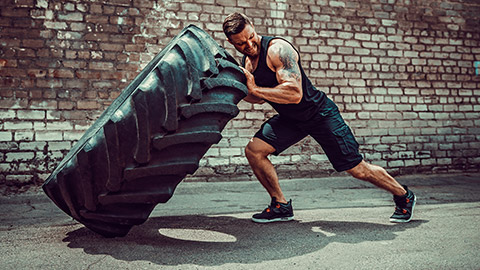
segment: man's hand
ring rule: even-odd
[[[247,87],[249,92],[247,96],[243,99],[246,101],[250,103],[261,104],[265,103],[265,100],[254,95],[253,92],[254,89],[257,88],[253,74],[246,69],[240,66],[240,67],[243,71],[246,77],[247,81]]]
[[[255,79],[252,73],[250,72],[246,69],[242,67],[240,67],[243,71],[247,80],[246,83],[247,89],[248,87],[249,94],[251,94],[255,96],[255,90],[257,87],[256,82],[255,84]]]

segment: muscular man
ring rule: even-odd
[[[299,53],[292,44],[281,38],[258,35],[248,17],[240,13],[232,13],[225,18],[223,29],[228,41],[244,56],[242,63],[247,82],[248,94],[245,100],[251,103],[262,103],[266,101],[279,113],[266,121],[246,146],[245,153],[253,172],[271,197],[271,203],[263,212],[253,215],[252,220],[261,223],[293,220],[292,200],[287,201],[280,187],[276,170],[268,158],[269,154],[277,155],[308,135],[312,136],[322,147],[329,160],[337,171],[346,171],[354,177],[371,183],[393,194],[396,206],[395,211],[390,218],[390,222],[407,222],[411,220],[415,203],[415,194],[405,186],[401,185],[381,167],[365,162],[358,151],[358,144],[351,131],[342,118],[335,103],[327,97],[325,93],[316,89],[305,74],[301,65]]]

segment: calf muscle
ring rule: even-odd
[[[388,191],[394,195],[400,196],[405,194],[406,190],[383,168],[379,166],[375,165],[363,161],[355,167],[346,171],[354,177],[358,179],[370,182],[376,186]]]

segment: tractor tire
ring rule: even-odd
[[[49,198],[63,211],[93,231],[107,237],[125,236],[133,226],[144,223],[157,204],[167,202],[172,196],[176,187],[187,174],[193,174],[199,166],[199,162],[211,145],[219,142],[222,137],[221,132],[229,120],[236,116],[239,111],[236,104],[245,97],[248,91],[245,85],[245,77],[234,58],[219,45],[206,32],[191,24],[184,29],[153,59],[100,116],[72,148],[43,185],[43,189]]]

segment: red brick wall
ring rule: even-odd
[[[284,36],[299,47],[304,66],[314,84],[337,103],[356,135],[366,159],[400,173],[478,171],[480,166],[480,75],[476,75],[475,63],[480,60],[480,1],[404,0],[349,1],[309,0],[246,0],[150,1],[144,0],[74,1],[22,0],[0,0],[0,184],[8,187],[43,182],[73,143],[136,75],[184,26],[193,23],[206,30],[233,54],[239,56],[226,41],[220,27],[224,17],[232,11],[244,12],[252,18],[259,34]],[[243,155],[244,146],[266,117],[274,114],[268,105],[259,106],[240,102],[241,112],[223,133],[224,139],[210,150],[201,162],[201,168],[187,180],[252,180],[253,176]],[[282,178],[325,175],[333,172],[320,147],[308,138],[277,157],[272,158]]]

